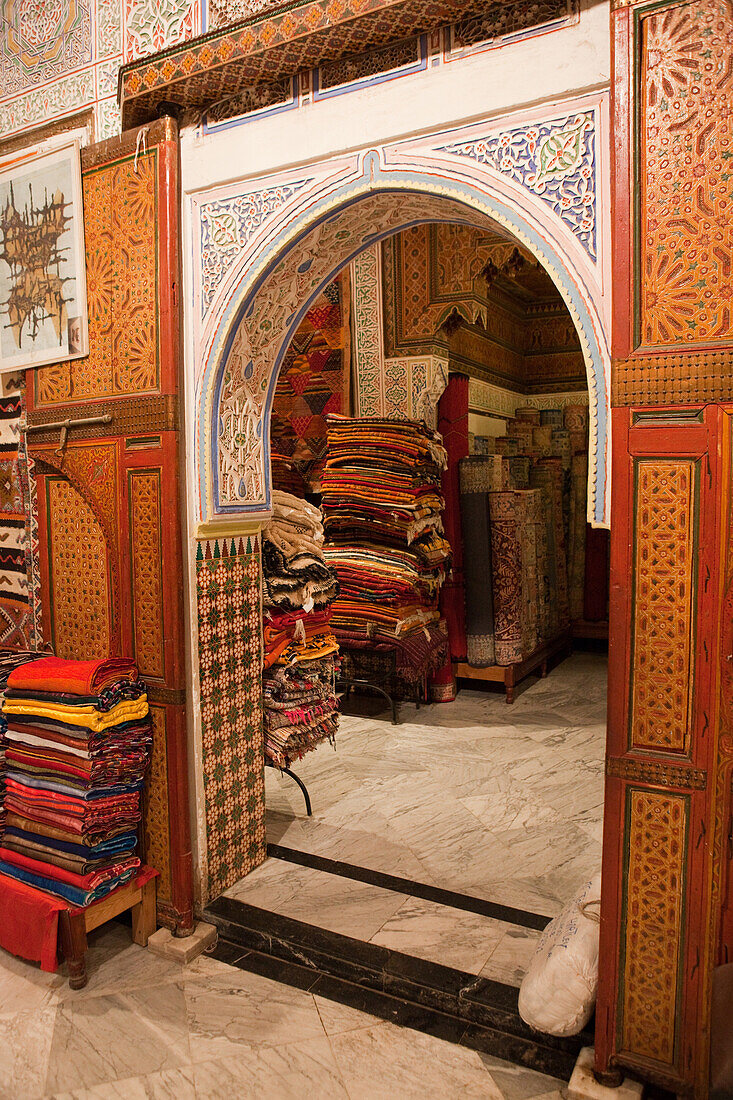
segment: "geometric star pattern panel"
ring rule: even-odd
[[[643,20],[641,174],[643,197],[641,235],[641,341],[643,346],[664,346],[682,343],[728,341],[733,337],[733,171],[731,167],[731,113],[733,109],[733,13],[729,0],[699,0],[648,16]]]
[[[634,583],[633,656],[633,688],[631,714],[630,743],[635,750],[683,752],[687,751],[690,732],[690,703],[694,685],[691,648],[695,603],[694,580],[697,497],[697,463],[691,459],[669,460],[648,459],[636,462],[636,490],[637,510],[635,528],[637,562]]]
[[[90,354],[86,357],[42,368],[35,375],[37,405],[49,405],[70,400],[104,398],[156,390],[158,383],[158,328],[156,250],[157,217],[155,180],[158,171],[157,148],[134,159],[123,160],[100,171],[83,174]]]
[[[236,540],[215,539],[199,542],[196,560],[202,747],[208,862],[208,874],[203,883],[204,901],[217,896],[263,861],[266,855],[262,726],[260,612],[260,551],[257,537]]]
[[[630,788],[627,793],[628,848],[630,853],[627,888],[627,921],[625,939],[625,980],[623,1004],[623,1042],[624,1048],[668,1064],[673,1062],[679,1005],[679,961],[683,946],[681,942],[685,870],[685,844],[689,800],[684,796]]]

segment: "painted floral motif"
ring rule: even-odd
[[[205,315],[220,284],[230,266],[238,257],[241,250],[264,221],[283,206],[311,180],[305,179],[296,182],[207,203],[200,209],[201,285],[201,317]]]
[[[444,146],[441,151],[475,160],[505,174],[540,197],[571,230],[592,261],[597,260],[596,224],[596,128],[594,110],[563,118],[505,130],[480,139]]]
[[[355,397],[358,402],[357,416],[378,416],[383,405],[383,373],[381,287],[381,246],[377,244],[365,250],[356,257],[352,265],[353,328],[353,353],[355,368]]]
[[[5,0],[0,7],[0,85],[4,97],[30,87],[47,83],[54,78],[90,62],[92,58],[92,21],[90,0],[57,0],[53,4],[43,0]]]
[[[125,59],[129,60],[160,51],[166,47],[178,44],[196,35],[200,29],[200,19],[199,4],[194,0],[126,0],[126,36]]]

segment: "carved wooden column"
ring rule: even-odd
[[[733,321],[730,294],[733,245],[733,174],[730,170],[733,14],[727,0],[617,2],[612,17],[614,52],[614,274],[611,580],[608,747],[604,843],[600,989],[597,1008],[596,1069],[609,1083],[615,1071],[629,1070],[685,1095],[707,1096],[710,994],[713,967],[725,958],[732,931],[727,898],[732,733],[731,610],[731,436],[733,389]]]

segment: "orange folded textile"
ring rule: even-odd
[[[105,688],[120,681],[135,681],[138,677],[138,668],[132,659],[115,657],[91,661],[67,660],[49,656],[27,664],[13,670],[8,678],[8,686],[14,689],[53,691],[82,695],[97,695]]]

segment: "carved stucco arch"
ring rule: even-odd
[[[269,438],[270,412],[280,365],[292,337],[304,315],[325,285],[364,248],[409,226],[426,222],[449,221],[512,236],[537,257],[554,281],[575,323],[585,360],[590,396],[589,517],[593,525],[607,526],[609,505],[609,468],[610,363],[600,295],[573,236],[539,199],[487,167],[433,155],[405,165],[383,149],[360,153],[354,170],[330,183],[320,180],[300,192],[297,202],[280,218],[275,214],[266,244],[244,263],[212,324],[199,387],[197,434],[201,517],[210,520],[237,516],[253,518],[268,514],[270,500]]]

